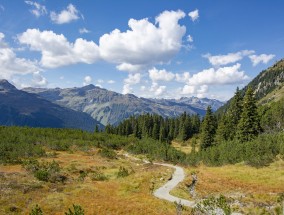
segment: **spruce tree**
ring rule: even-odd
[[[231,133],[230,129],[227,128],[229,128],[228,123],[228,117],[225,113],[225,115],[223,115],[221,119],[218,122],[218,127],[216,132],[215,141],[214,139],[215,144],[217,144],[221,142],[225,141],[229,139],[228,136],[229,138],[229,133]]]
[[[249,87],[246,92],[243,102],[243,108],[240,120],[239,121],[237,128],[237,138],[242,142],[248,141],[251,140],[257,136],[260,131],[260,121],[256,104],[256,101],[254,97],[253,91],[251,87]]]
[[[185,141],[187,137],[186,132],[185,123],[184,123],[180,124],[179,138],[181,141]]]
[[[235,95],[233,98],[228,110],[226,120],[226,125],[225,123],[226,129],[226,140],[233,140],[236,134],[237,127],[239,123],[241,117],[242,111],[242,107],[243,99],[240,91],[238,87],[235,94]]]
[[[152,136],[151,137],[156,140],[160,139],[159,138],[159,134],[160,130],[158,123],[159,122],[154,122],[154,124],[152,132]]]
[[[215,142],[218,143],[224,141],[233,140],[236,134],[237,127],[241,116],[242,110],[242,96],[240,91],[238,87],[229,105],[228,109],[221,117],[221,118],[218,123],[218,127],[216,133]]]
[[[185,140],[188,140],[192,135],[192,128],[191,119],[190,115],[187,115],[185,121],[184,125],[185,129]]]
[[[169,131],[168,138],[170,141],[174,139],[175,124],[174,119],[170,119],[169,124]]]
[[[213,146],[212,145],[214,141],[214,137],[216,132],[216,125],[217,127],[216,119],[212,112],[211,106],[207,106],[207,111],[201,126],[201,149],[203,150],[211,146]]]
[[[191,119],[192,121],[192,134],[196,134],[199,133],[200,127],[200,117],[197,113],[197,115],[193,115]]]

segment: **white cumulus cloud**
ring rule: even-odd
[[[57,24],[61,24],[70,23],[72,21],[79,19],[79,12],[73,4],[69,4],[65,10],[63,10],[59,13],[57,13],[53,11],[50,13],[50,17],[53,22]]]
[[[186,95],[190,95],[196,93],[196,86],[190,85],[185,85],[182,89],[181,94]]]
[[[123,63],[121,64],[116,66],[116,68],[120,71],[134,72],[138,72],[144,69],[146,67],[143,65],[134,65],[127,63]]]
[[[76,39],[75,43],[71,43],[61,34],[56,34],[52,31],[42,31],[42,32],[37,29],[28,29],[23,34],[18,35],[18,39],[21,44],[25,44],[29,45],[30,49],[32,50],[41,52],[41,60],[40,62],[43,67],[50,68],[54,68],[67,65],[79,63],[84,63],[91,64],[99,59],[99,49],[97,45],[92,41],[88,41],[81,38]]]
[[[191,85],[199,85],[197,86],[204,85],[216,85],[220,84],[223,85],[241,83],[249,79],[249,78],[245,73],[245,72],[240,70],[241,64],[238,63],[232,66],[224,67],[216,69],[212,68],[206,69],[200,72],[195,74],[188,80],[188,84]]]
[[[243,59],[243,57],[253,54],[255,52],[252,50],[244,50],[234,53],[229,53],[225,55],[215,55],[207,54],[202,57],[204,57],[208,59],[210,63],[214,66],[219,66],[226,65],[231,63],[235,63]]]
[[[57,34],[52,31],[41,31],[37,29],[28,29],[17,37],[21,44],[25,44],[29,46],[31,50],[41,52],[41,58],[40,62],[43,67],[48,68],[56,68],[62,66],[79,63],[84,63],[91,64],[99,60],[103,60],[117,65],[116,68],[121,71],[126,71],[135,73],[147,70],[157,64],[167,63],[178,53],[182,46],[182,39],[186,31],[186,27],[178,24],[179,20],[185,17],[185,13],[179,10],[177,11],[164,11],[155,18],[156,23],[151,23],[147,18],[139,20],[131,19],[128,21],[129,30],[122,32],[116,29],[109,33],[101,36],[99,40],[99,45],[92,41],[88,41],[81,38],[76,39],[75,42],[69,42],[63,34]],[[58,23],[64,23],[71,19],[67,18],[71,13],[77,18],[79,13],[75,7],[70,4],[67,9],[58,14],[53,12],[53,19]],[[81,33],[87,32],[87,29],[81,29]]]
[[[125,84],[134,85],[140,83],[141,78],[141,74],[139,73],[135,73],[137,74],[130,74],[129,73],[128,78],[127,77],[124,81]]]
[[[92,80],[92,77],[90,76],[85,76],[84,79],[83,85],[85,86],[91,84]]]
[[[40,69],[37,62],[22,58],[17,57],[17,56],[13,49],[9,47],[9,46],[4,40],[5,36],[4,34],[0,32],[0,78],[3,79],[10,79],[15,75],[20,75],[31,74],[39,71]]]
[[[167,72],[165,69],[159,70],[154,67],[155,68],[153,68],[148,71],[150,79],[154,82],[159,81],[168,81],[166,82],[173,80],[175,78],[175,74],[174,74],[171,72]]]
[[[33,78],[32,80],[33,86],[39,87],[43,87],[47,86],[48,82],[46,78],[41,75],[39,71],[33,73]]]
[[[128,23],[130,29],[125,32],[122,32],[118,29],[113,30],[110,34],[105,34],[100,38],[99,43],[100,51],[102,58],[108,62],[118,64],[118,70],[135,71],[144,66],[151,66],[158,63],[163,63],[167,62],[179,51],[182,46],[182,38],[186,31],[186,27],[178,24],[179,20],[185,17],[184,12],[180,11],[165,11],[156,17],[156,24],[152,24],[147,18],[139,20],[130,19]]]
[[[166,86],[159,86],[158,83],[153,82],[151,86],[150,91],[151,92],[155,95],[154,96],[158,97],[164,95],[166,92]]]
[[[193,22],[197,20],[199,17],[199,11],[197,8],[196,10],[189,12],[188,15],[190,17]]]
[[[189,42],[193,42],[193,37],[190,35],[187,36],[187,41]]]
[[[129,73],[128,78],[124,79],[124,84],[122,92],[122,94],[128,94],[133,93],[133,88],[130,86],[137,84],[139,84],[141,80],[141,74],[139,73],[135,73],[137,74],[130,74]]]
[[[122,92],[122,94],[129,94],[133,93],[133,88],[128,84],[124,84]]]
[[[186,83],[190,78],[190,73],[189,72],[185,72],[181,74],[176,73],[175,75],[176,77],[176,81],[179,82]]]
[[[37,2],[29,1],[25,1],[26,4],[33,6],[33,9],[30,10],[31,13],[37,17],[39,17],[47,14],[47,10],[45,6],[40,4]]]
[[[195,86],[193,85],[185,85],[181,90],[180,94],[182,95],[191,96],[195,95],[196,96],[200,98],[205,97],[205,96],[208,91],[208,85]]]
[[[266,55],[268,54],[262,54],[260,55],[250,55],[249,57],[254,66],[259,65],[257,64],[262,63],[266,64],[276,56],[272,54]]]

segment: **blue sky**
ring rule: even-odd
[[[282,0],[267,1],[251,0],[217,0],[213,1],[199,0],[145,0],[141,1],[119,0],[100,0],[69,1],[41,0],[35,1],[13,0],[0,0],[0,78],[8,79],[19,88],[30,86],[37,87],[80,87],[88,84],[92,84],[121,93],[132,93],[140,97],[165,98],[176,98],[193,96],[213,98],[221,100],[227,100],[233,95],[237,86],[242,87],[264,69],[270,66],[276,61],[284,57],[284,15],[283,10],[284,4]]]

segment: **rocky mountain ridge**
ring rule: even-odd
[[[110,124],[114,125],[131,116],[146,113],[158,114],[164,117],[175,117],[185,112],[192,114],[197,114],[204,115],[207,107],[209,105],[213,106],[214,111],[224,104],[216,100],[192,98],[182,98],[178,100],[172,99],[152,99],[140,98],[132,94],[127,94],[125,95],[104,89],[91,85],[77,88],[68,88],[64,89],[58,88],[51,89],[43,88],[28,88],[22,89],[27,92],[36,94],[45,99],[64,107],[70,108],[77,111],[85,112],[104,125]]]

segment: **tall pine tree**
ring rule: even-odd
[[[242,101],[243,99],[240,91],[238,87],[229,105],[228,109],[223,115],[219,121],[218,125],[218,129],[217,129],[215,142],[217,143],[223,141],[233,140],[236,134],[236,129],[240,119],[242,111]]]
[[[244,97],[243,104],[243,108],[240,120],[239,121],[237,128],[237,138],[242,142],[248,141],[253,139],[254,138],[259,134],[260,130],[260,119],[258,115],[258,109],[257,111],[256,101],[251,87],[248,87],[248,88]]]
[[[207,111],[201,126],[201,149],[203,150],[211,146],[212,146],[213,142],[214,142],[214,138],[216,131],[216,125],[217,127],[216,119],[212,112],[211,106],[207,106]]]

